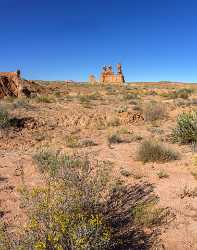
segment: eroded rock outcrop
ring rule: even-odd
[[[0,98],[1,98],[5,96],[13,96],[17,97],[21,95],[22,81],[20,75],[20,71],[16,71],[18,72],[0,72]]]
[[[30,97],[31,95],[40,93],[42,91],[43,87],[32,81],[25,80],[21,78],[21,75],[19,70],[15,71],[17,72],[0,72],[0,98],[2,98],[6,96],[11,96],[16,97],[25,96]]]
[[[122,70],[122,66],[121,64],[117,64],[117,74],[114,73],[112,67],[113,66],[107,66],[103,67],[103,71],[102,71],[100,79],[100,83],[105,84],[112,84],[110,83],[117,84],[121,84],[125,82],[124,76]]]
[[[88,81],[90,84],[96,84],[97,83],[96,78],[94,75],[90,75]]]

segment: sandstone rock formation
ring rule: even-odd
[[[124,77],[122,70],[122,66],[123,65],[119,64],[117,66],[117,74],[114,73],[112,69],[112,66],[105,66],[103,67],[103,71],[102,71],[100,79],[100,83],[105,84],[111,84],[109,83],[117,84],[121,84],[125,82]]]
[[[15,72],[0,72],[0,98],[7,96],[19,97],[24,95],[25,96],[30,96],[34,93],[38,93],[41,91],[42,87],[32,81],[23,80],[21,77],[20,71],[18,70]]]
[[[97,83],[96,79],[94,75],[90,75],[88,81],[90,84],[96,84]]]
[[[21,86],[22,88],[21,82],[20,71],[16,71],[18,72],[1,72],[0,75],[0,98],[6,96],[13,96],[17,97],[21,95]]]

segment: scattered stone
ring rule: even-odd
[[[24,170],[22,165],[18,165],[15,170],[15,176],[20,176],[24,175]]]

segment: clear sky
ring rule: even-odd
[[[85,81],[90,73],[98,76],[103,65],[122,63],[126,81],[157,81],[164,80],[197,82],[197,0],[75,0],[0,0],[0,71],[11,71],[20,68],[25,78],[30,79],[60,80],[69,79]]]

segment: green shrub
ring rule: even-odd
[[[137,153],[137,160],[139,160],[145,163],[148,162],[165,162],[178,159],[178,154],[172,150],[161,144],[157,142],[148,141],[144,141],[140,146]]]
[[[110,85],[109,85],[105,87],[106,92],[107,90],[107,95],[115,95],[119,92],[118,91],[114,86]]]
[[[164,171],[166,170],[160,170],[157,174],[160,179],[167,178],[169,177],[169,174]]]
[[[14,246],[13,248],[14,244],[15,246],[14,242],[12,242],[9,238],[9,234],[7,230],[6,224],[2,222],[0,222],[0,249],[3,250],[8,250],[12,249],[14,250]]]
[[[89,103],[90,101],[90,100],[89,96],[82,96],[84,95],[80,96],[79,97],[80,104],[81,102],[82,104],[85,103]]]
[[[192,94],[193,90],[192,89],[182,88],[184,89],[177,90],[176,93],[176,97],[184,99],[188,99],[191,94]]]
[[[125,100],[129,100],[138,99],[139,98],[138,94],[133,92],[134,93],[128,93],[125,95],[124,95],[123,99]]]
[[[155,96],[159,94],[154,90],[152,90],[150,89],[151,90],[146,89],[143,89],[145,90],[141,93],[145,96],[146,96],[150,95]]]
[[[143,111],[145,120],[150,122],[155,121],[160,119],[164,119],[167,115],[166,108],[163,104],[151,101],[152,102],[150,102],[144,106]]]
[[[78,97],[81,104],[86,104],[91,102],[91,100],[102,100],[102,97],[99,92],[95,92],[89,95],[79,95]]]
[[[178,142],[184,144],[192,143],[197,141],[197,111],[193,111],[191,112],[185,112],[179,115],[177,119],[177,125],[175,129],[173,130],[172,134],[172,138],[173,142]]]
[[[139,101],[134,100],[130,100],[129,104],[132,105],[139,105]]]
[[[41,148],[41,150],[36,153],[33,157],[34,160],[37,164],[37,166],[40,172],[42,173],[49,172],[51,176],[52,175],[55,175],[59,169],[60,161],[60,159],[57,153],[55,153],[47,148]]]
[[[117,109],[114,110],[119,113],[127,112],[128,111],[128,107],[125,105],[126,106],[121,106]]]
[[[5,98],[4,96],[4,101],[9,103],[13,103],[17,98],[13,96],[6,96]]]
[[[69,102],[73,101],[74,100],[74,96],[72,96],[68,94],[65,96],[65,100]]]
[[[45,96],[41,95],[42,96],[38,96],[36,99],[37,102],[40,103],[50,103],[54,102],[54,99],[53,98],[49,96]]]
[[[70,134],[72,135],[67,136],[66,139],[66,143],[67,147],[74,148],[76,148],[80,146],[80,144],[78,136],[74,135]]]
[[[20,98],[16,99],[13,103],[13,108],[16,108],[14,109],[19,108],[26,108],[26,109],[31,107],[29,103],[29,99],[25,98]]]
[[[109,135],[107,139],[108,140],[108,144],[111,145],[111,144],[115,144],[123,142],[119,134],[114,133],[114,134]]]
[[[128,170],[122,169],[120,172],[122,176],[127,177],[131,176],[131,174]]]
[[[95,92],[91,94],[87,97],[91,100],[102,100],[102,97],[99,92]]]
[[[115,186],[109,193],[108,176],[110,170],[109,165],[103,162],[96,161],[94,164],[89,161],[86,156],[57,154],[55,151],[53,154],[59,163],[55,175],[50,176],[49,165],[46,169],[46,173],[43,177],[44,185],[37,187],[29,188],[25,185],[20,191],[21,195],[21,204],[24,208],[26,222],[24,226],[20,225],[17,231],[9,231],[6,226],[0,226],[0,249],[5,250],[20,250],[24,249],[41,250],[64,250],[62,249],[97,250],[128,249],[148,249],[154,245],[158,231],[155,230],[162,224],[167,214],[165,209],[158,209],[155,207],[157,200],[153,192],[153,186],[146,183],[137,184],[133,186],[124,186],[120,183]],[[144,232],[144,227],[154,233],[148,233]]]
[[[34,157],[42,173],[46,173],[45,177],[46,183],[45,187],[37,187],[30,190],[25,188],[21,190],[22,202],[27,212],[28,218],[28,223],[26,227],[26,234],[22,236],[21,245],[22,249],[105,249],[109,244],[111,237],[111,233],[100,210],[101,206],[100,201],[107,184],[109,168],[101,163],[94,166],[94,175],[92,165],[86,156],[58,154],[55,152],[43,150],[38,153]]]
[[[178,98],[179,99],[175,99],[174,102],[174,104],[178,107],[187,107],[191,105],[191,104],[190,100],[186,100]]]
[[[118,131],[119,134],[129,134],[129,131],[127,127],[121,127]]]
[[[82,140],[80,143],[81,148],[82,147],[86,147],[95,146],[97,145],[94,141],[89,139],[84,139],[86,140]]]
[[[0,106],[0,128],[5,128],[10,126],[10,119],[9,114],[6,108],[2,106]]]
[[[155,203],[153,202],[154,203],[149,203],[144,205],[144,204],[136,206],[134,210],[133,211],[134,216],[135,220],[135,223],[138,224],[143,225],[147,227],[151,227],[150,226],[158,223],[159,224],[161,216],[162,212],[163,214],[164,209],[155,207]]]
[[[178,90],[174,91],[173,91],[166,93],[161,93],[160,95],[167,98],[172,99],[180,98],[184,99],[188,99],[191,94],[193,93],[193,89],[190,89],[185,88],[181,89]]]

